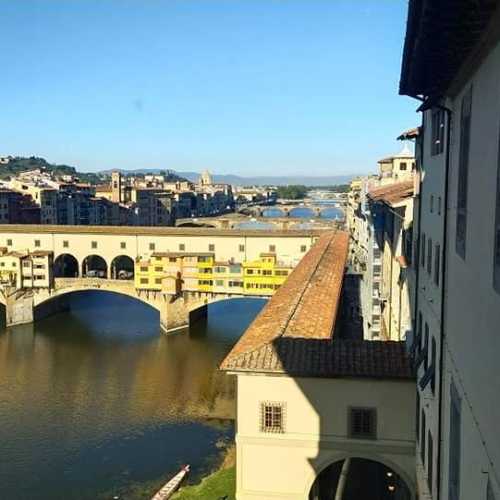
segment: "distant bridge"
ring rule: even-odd
[[[340,210],[343,215],[343,204],[337,202],[333,203],[305,203],[302,201],[297,204],[277,204],[272,206],[266,205],[251,206],[240,208],[239,213],[256,217],[264,217],[265,211],[281,211],[284,217],[297,218],[299,217],[294,216],[294,211],[301,209],[307,209],[310,213],[310,218],[322,218],[326,210],[332,209],[332,208]],[[307,219],[307,215],[306,217],[302,217],[302,219]]]

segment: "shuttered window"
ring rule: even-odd
[[[456,251],[464,260],[466,255],[467,212],[468,178],[470,141],[471,119],[472,95],[472,88],[471,86],[462,99],[461,108],[460,135],[459,156],[458,175],[457,198],[456,238]]]
[[[376,439],[377,432],[376,431],[376,410],[373,408],[349,408],[349,435],[351,438],[366,439]]]
[[[449,493],[449,500],[459,500],[460,484],[460,470],[461,448],[461,401],[453,382],[450,388],[450,426],[449,449],[449,483],[448,487]]]
[[[434,261],[434,281],[437,287],[438,285],[439,287],[440,277],[440,245],[436,243],[435,248]]]
[[[494,231],[494,268],[493,273],[494,287],[496,291],[500,293],[500,133],[499,135],[499,141],[497,163],[498,163],[497,170],[496,197],[496,213]]]

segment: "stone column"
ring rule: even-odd
[[[160,312],[160,325],[163,333],[168,334],[183,330],[189,328],[189,311],[184,299],[181,297],[170,297],[166,303],[162,305]]]

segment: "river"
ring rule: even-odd
[[[8,500],[62,499],[81,500],[111,499],[115,495],[127,500],[147,498],[184,463],[190,463],[194,471],[189,481],[196,481],[213,467],[220,454],[219,448],[234,439],[234,380],[217,369],[219,363],[264,304],[261,300],[233,300],[210,305],[208,320],[192,327],[190,333],[168,336],[160,335],[158,314],[147,306],[128,298],[102,292],[87,292],[72,295],[70,312],[59,314],[33,324],[0,330],[0,498]]]

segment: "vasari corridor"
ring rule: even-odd
[[[500,129],[500,0],[248,0],[71,0],[0,0],[2,77],[0,109],[0,500],[500,500]]]

